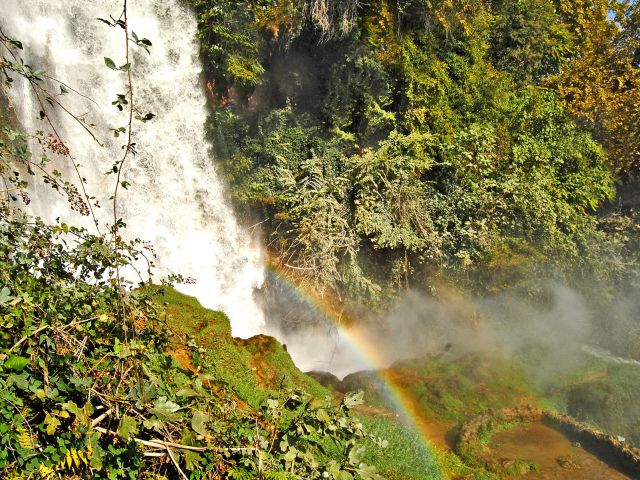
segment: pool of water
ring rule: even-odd
[[[526,474],[515,476],[510,478],[562,480],[623,480],[632,478],[618,471],[591,453],[585,450],[556,430],[541,423],[519,426],[512,429],[494,434],[487,456],[493,460],[497,460],[502,465],[508,465],[516,459],[534,463],[539,468]]]

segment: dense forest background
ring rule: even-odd
[[[638,226],[635,195],[640,157],[640,8],[636,2],[611,0],[566,1],[562,0],[477,0],[267,1],[195,0],[212,111],[207,127],[239,207],[265,226],[272,261],[310,288],[347,306],[353,301],[378,310],[406,288],[418,288],[437,296],[445,284],[483,296],[510,288],[530,298],[536,292],[543,303],[547,279],[558,280],[588,296],[604,330],[624,321],[625,338],[615,348],[625,354],[640,355],[640,331],[628,321],[629,309],[617,317],[611,310],[612,301],[633,297],[638,285]]]

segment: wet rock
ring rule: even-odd
[[[525,475],[531,471],[535,470],[535,466],[531,462],[519,459],[501,459],[500,465],[501,469],[497,471],[507,472],[511,476],[518,476]]]
[[[342,391],[341,389],[342,381],[336,376],[329,372],[319,371],[310,371],[305,374],[311,377],[317,381],[322,385],[331,389],[338,392]]]
[[[384,385],[377,372],[367,371],[362,371],[360,372],[356,372],[348,375],[343,379],[341,387],[343,392],[355,391],[361,389],[366,391],[371,390],[378,392],[384,392]]]
[[[576,470],[581,468],[581,465],[574,460],[571,456],[564,456],[556,458],[556,461],[560,467],[561,467],[566,470]]]

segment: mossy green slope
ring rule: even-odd
[[[177,358],[182,359],[181,349],[189,348],[195,351],[196,364],[192,367],[204,370],[215,381],[231,388],[241,400],[256,408],[272,393],[281,390],[300,388],[313,395],[321,398],[329,395],[329,391],[314,380],[300,372],[282,345],[274,338],[261,335],[245,340],[232,338],[230,321],[224,313],[210,310],[202,306],[196,298],[183,294],[172,288],[164,288],[164,294],[158,299],[164,304],[167,325],[173,334],[176,347],[175,353]]]
[[[259,335],[245,340],[232,338],[229,319],[222,313],[206,309],[195,298],[183,294],[172,288],[166,288],[158,300],[163,303],[167,326],[172,332],[174,347],[172,352],[185,368],[200,370],[204,375],[210,375],[212,380],[232,389],[240,400],[255,408],[271,394],[281,390],[300,388],[317,397],[324,397],[332,393],[296,367],[286,350],[275,338]],[[423,442],[412,429],[392,419],[361,416],[362,422],[371,433],[387,441],[389,445],[381,450],[369,441],[364,459],[367,464],[374,465],[387,479],[440,480],[446,478],[440,465],[440,459],[436,452]],[[192,364],[185,359],[197,359]]]

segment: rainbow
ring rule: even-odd
[[[409,426],[417,435],[420,439],[420,447],[425,455],[432,453],[434,449],[427,423],[419,414],[416,402],[388,369],[393,360],[386,357],[381,349],[367,336],[363,330],[355,327],[356,323],[353,319],[346,317],[344,311],[337,311],[334,303],[317,295],[309,289],[303,287],[296,283],[292,275],[274,262],[269,262],[266,267],[273,274],[289,289],[294,293],[298,294],[308,306],[321,314],[336,328],[341,338],[345,339],[362,361],[376,376],[384,387],[394,409],[405,425]]]

